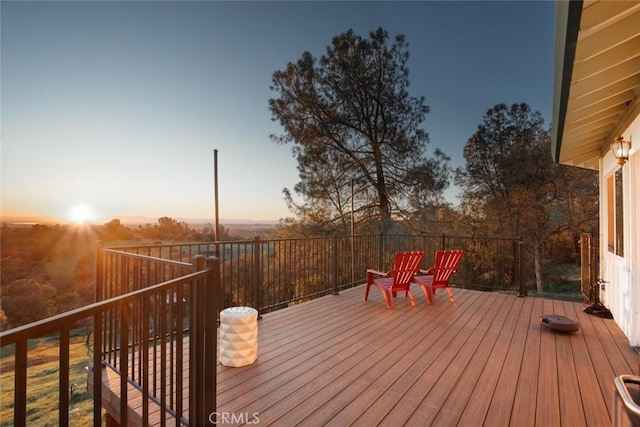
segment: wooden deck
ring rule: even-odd
[[[423,295],[416,290],[417,307],[410,306],[408,298],[398,297],[394,309],[387,309],[378,289],[371,289],[369,301],[363,302],[364,286],[349,290],[265,315],[259,322],[258,360],[250,367],[234,368],[218,365],[218,412],[246,417],[255,414],[252,424],[282,426],[358,425],[473,426],[610,426],[614,411],[614,377],[624,374],[640,374],[640,357],[613,321],[588,315],[582,311],[582,304],[455,289],[456,303],[451,305],[445,292],[437,292],[433,305],[427,305]],[[572,334],[556,333],[539,325],[541,314],[563,315],[580,321],[580,331]]]

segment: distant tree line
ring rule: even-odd
[[[1,258],[0,281],[0,329],[11,328],[92,303],[94,297],[96,241],[103,241],[105,245],[178,241],[215,241],[215,231],[211,223],[197,229],[189,227],[186,223],[167,217],[161,217],[157,223],[131,227],[122,224],[119,219],[114,219],[103,225],[87,225],[80,227],[73,225],[46,225],[18,226],[7,224],[2,225],[0,237]],[[221,227],[220,239],[230,239],[226,227]]]

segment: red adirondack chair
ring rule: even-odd
[[[415,300],[410,290],[410,286],[414,277],[418,272],[420,263],[426,254],[421,251],[414,251],[412,252],[402,252],[396,253],[395,258],[394,268],[386,273],[371,269],[367,269],[367,283],[364,300],[367,301],[370,288],[373,284],[380,289],[385,299],[388,308],[393,308],[393,300],[398,292],[403,291],[410,297],[411,305],[415,306]]]
[[[451,304],[455,302],[452,290],[449,286],[449,280],[453,274],[457,271],[459,263],[463,255],[463,250],[446,250],[442,251],[436,251],[435,256],[435,261],[434,266],[426,270],[419,271],[427,275],[416,275],[413,280],[422,288],[425,294],[428,304],[432,304],[435,290],[439,288],[443,288],[447,290]]]

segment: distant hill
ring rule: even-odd
[[[45,217],[34,216],[24,217],[8,217],[4,216],[0,218],[0,222],[15,225],[33,225],[37,224],[48,225],[55,225],[61,222],[51,218]]]
[[[36,224],[49,225],[61,224],[66,222],[46,217],[35,216],[23,217],[1,217],[0,222],[15,225],[23,225],[27,226]],[[151,224],[156,224],[159,219],[145,216],[117,216],[104,221],[96,221],[92,224],[102,225],[114,219],[119,219],[123,225],[132,226]],[[279,220],[259,220],[235,218],[229,219],[220,219],[220,224],[224,226],[240,225],[263,226],[272,226],[278,224]],[[173,218],[178,221],[184,222],[190,226],[195,227],[201,226],[205,224],[214,224],[214,219],[198,218]]]
[[[228,219],[222,218],[220,220],[220,224],[225,226],[232,225],[275,225],[280,222],[277,220],[264,220],[242,219]],[[138,225],[153,224],[157,223],[158,218],[154,218],[141,216],[136,216],[134,217],[117,217],[123,225]],[[195,226],[207,224],[214,224],[214,219],[200,218],[172,218],[180,222],[184,222],[191,226]]]

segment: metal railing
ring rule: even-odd
[[[148,420],[151,404],[183,424],[206,425],[208,414],[215,413],[216,397],[216,352],[216,316],[223,308],[238,305],[251,306],[264,313],[364,283],[366,269],[388,270],[392,266],[394,254],[399,251],[422,250],[427,253],[421,268],[427,268],[433,264],[435,250],[462,248],[465,252],[458,272],[452,279],[452,286],[486,290],[511,291],[526,295],[522,273],[522,241],[510,239],[458,237],[442,235],[364,235],[290,239],[235,241],[116,247],[105,247],[99,242],[96,258],[96,304],[0,333],[1,347],[15,346],[14,426],[27,425],[27,387],[28,341],[49,334],[58,335],[60,349],[59,388],[59,425],[68,425],[70,331],[81,319],[91,319],[94,327],[92,365],[102,367],[90,371],[88,382],[94,398],[93,413],[94,426],[100,425],[104,404],[102,392],[103,371],[110,368],[120,375],[119,408],[112,408],[108,415],[119,414],[118,424],[127,426],[129,387],[142,398],[142,420]],[[183,380],[180,366],[189,365],[188,409],[183,408]]]
[[[628,375],[621,375],[614,379],[615,388],[614,397],[614,412],[612,425],[616,427],[640,427],[640,376]]]
[[[164,260],[112,252],[101,267],[109,272],[108,284],[112,290],[118,287],[126,293],[109,297],[91,305],[0,333],[1,347],[14,346],[14,426],[27,425],[27,367],[29,363],[28,340],[54,334],[59,338],[59,353],[58,422],[62,427],[69,424],[70,331],[82,320],[91,319],[94,329],[92,346],[93,352],[88,381],[93,397],[93,425],[100,426],[102,422],[102,408],[107,406],[103,398],[103,375],[106,368],[112,369],[120,374],[118,424],[128,425],[128,407],[131,388],[141,397],[142,419],[149,419],[150,403],[158,406],[162,413],[184,423],[189,421],[195,425],[204,425],[209,414],[215,412],[216,402],[215,364],[209,362],[215,360],[217,351],[216,312],[217,303],[215,290],[219,285],[219,261],[195,255],[189,265],[169,263]],[[183,386],[182,369],[176,369],[187,362],[191,375],[188,387],[188,409],[183,408]],[[169,278],[160,273],[168,267],[183,271],[181,277]],[[153,283],[152,277],[157,277],[162,283]]]
[[[327,294],[336,293],[343,289],[364,283],[367,269],[372,268],[385,271],[392,267],[394,256],[397,251],[422,250],[427,253],[420,267],[427,268],[434,264],[434,251],[444,249],[464,249],[464,254],[459,270],[451,281],[452,286],[489,291],[510,291],[525,296],[527,291],[522,272],[522,241],[517,239],[464,237],[443,235],[358,235],[309,238],[272,239],[264,240],[257,236],[253,240],[137,246],[110,247],[111,249],[188,263],[194,255],[218,256],[221,262],[222,285],[220,289],[219,299],[222,309],[232,306],[250,306],[264,313]]]

